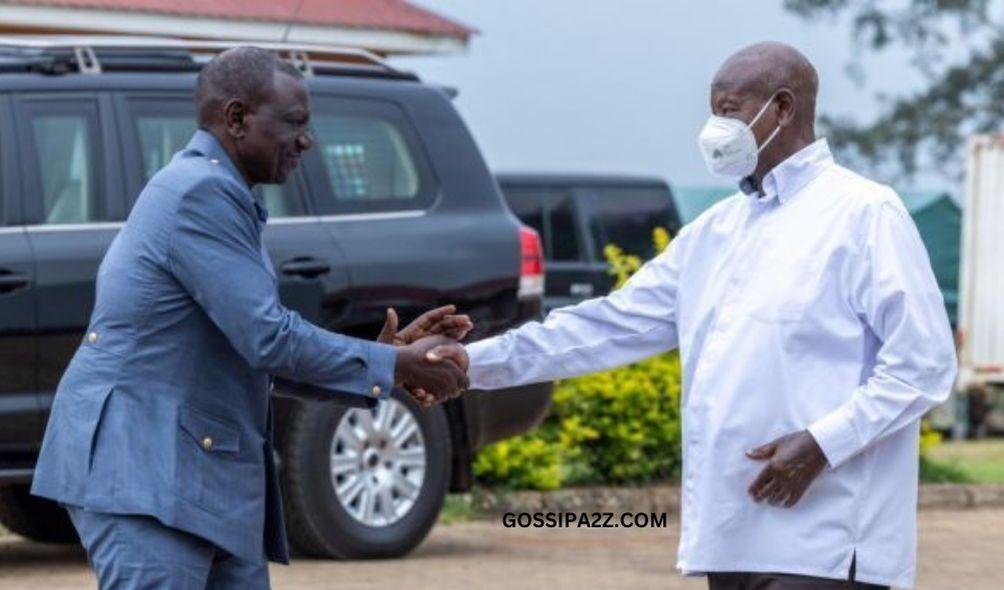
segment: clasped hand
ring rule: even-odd
[[[388,309],[386,322],[376,341],[397,346],[397,357],[395,365],[395,384],[404,388],[423,406],[429,406],[456,397],[469,387],[467,372],[469,363],[466,353],[459,343],[473,328],[473,323],[467,315],[455,315],[455,306],[449,305],[426,312],[402,330],[398,331],[398,318],[394,309]]]

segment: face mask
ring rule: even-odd
[[[773,140],[780,130],[779,125],[758,148],[752,128],[773,101],[775,95],[768,100],[748,125],[739,119],[711,115],[699,135],[698,144],[708,169],[714,174],[736,179],[747,177],[756,169],[759,153]]]

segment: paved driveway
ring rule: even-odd
[[[298,559],[291,567],[272,567],[272,582],[275,589],[362,589],[507,590],[544,588],[548,590],[615,589],[682,589],[705,588],[703,581],[680,579],[673,567],[678,528],[674,521],[665,529],[628,530],[622,529],[525,530],[505,529],[498,520],[438,526],[420,549],[407,559],[381,562],[337,562]],[[968,511],[923,511],[920,518],[921,564],[918,588],[929,590],[999,590],[1004,587],[1004,510],[972,510]],[[48,590],[95,587],[79,550],[37,545],[10,537],[0,540],[0,588],[7,590]]]

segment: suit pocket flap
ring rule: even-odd
[[[179,422],[181,429],[188,433],[202,449],[208,452],[239,452],[240,431],[237,426],[220,418],[217,418],[195,409],[182,406],[179,412]]]

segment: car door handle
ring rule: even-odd
[[[15,291],[28,286],[31,282],[30,276],[22,273],[14,273],[0,269],[0,293],[6,293]]]
[[[281,272],[285,275],[292,275],[301,276],[307,278],[314,278],[321,275],[329,273],[331,269],[328,263],[320,259],[307,257],[298,257],[285,262],[280,266]]]

